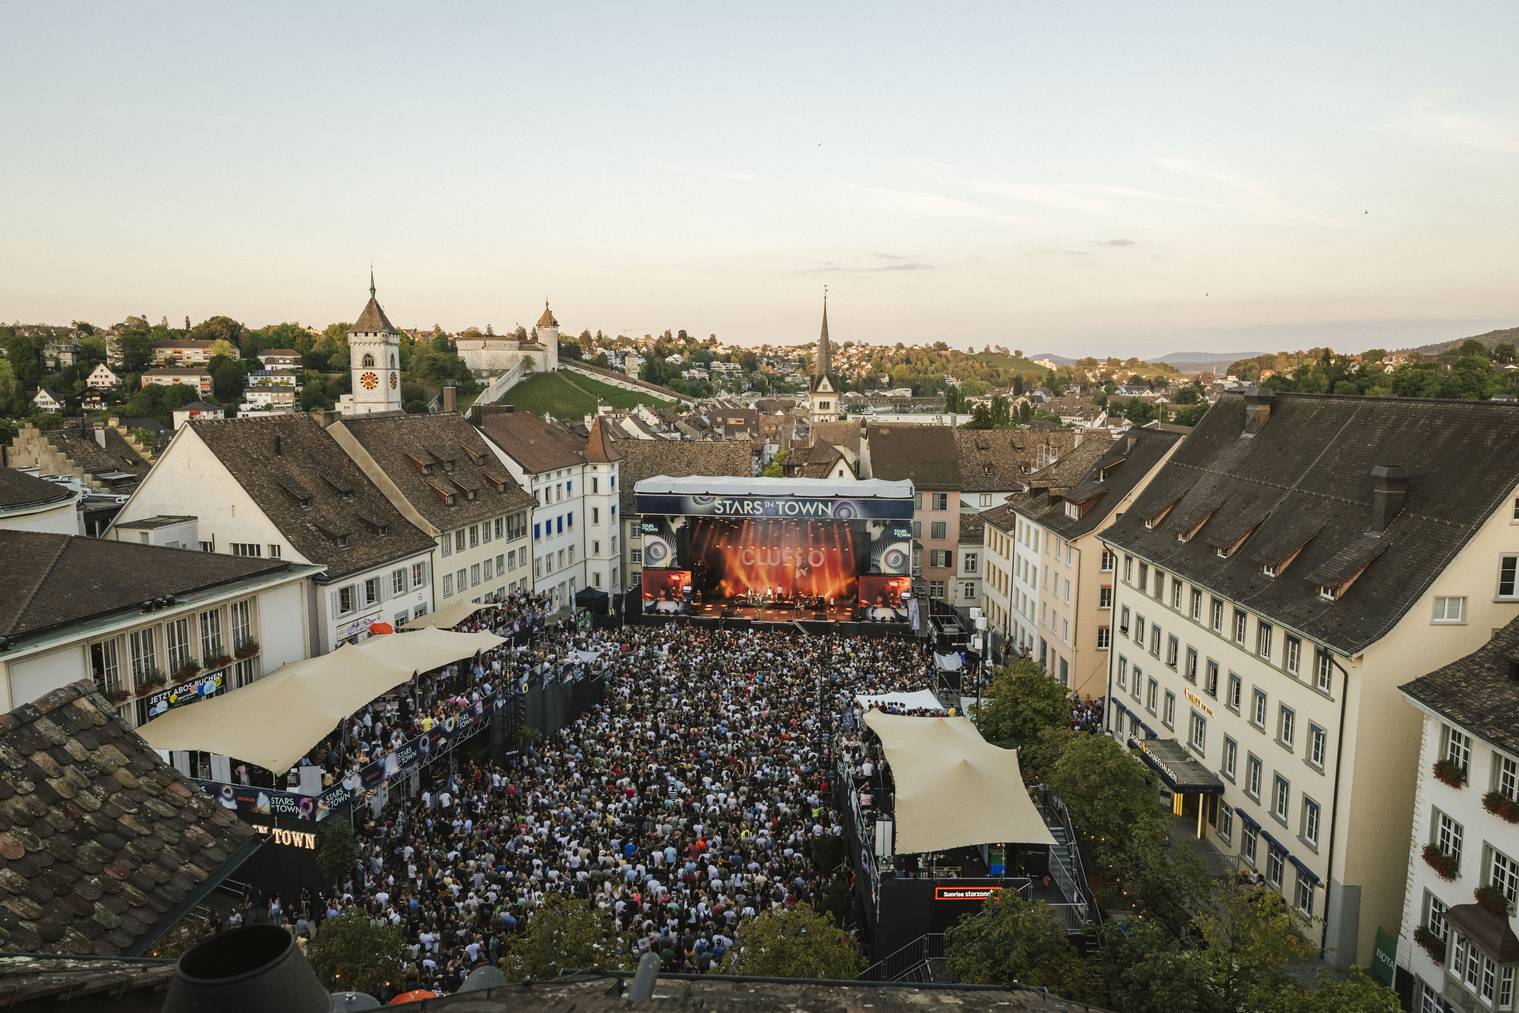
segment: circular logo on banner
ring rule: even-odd
[[[361,385],[367,390],[373,390],[377,388],[379,384],[379,377],[373,372],[366,372],[361,375],[360,380]]]
[[[656,541],[648,544],[645,549],[644,556],[645,563],[653,564],[657,566],[665,561],[668,551],[666,544],[661,541]]]
[[[883,569],[895,572],[902,570],[908,563],[906,554],[901,547],[893,546],[883,554],[881,564]]]
[[[834,519],[841,520],[846,520],[855,518],[856,514],[856,510],[853,504],[846,502],[840,502],[836,504],[833,515]]]

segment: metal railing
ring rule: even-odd
[[[946,958],[943,933],[928,933],[921,936],[873,964],[858,976],[860,980],[885,981],[908,981],[929,982],[942,979],[942,965]]]
[[[1078,912],[1083,922],[1082,929],[1089,923],[1101,926],[1102,920],[1100,908],[1088,885],[1081,858],[1078,841],[1067,808],[1058,795],[1046,787],[1041,786],[1037,805],[1047,824],[1053,829],[1061,829],[1066,839],[1065,843],[1051,848],[1049,854],[1050,874],[1063,895],[1070,899],[1070,906]]]

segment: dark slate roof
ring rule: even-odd
[[[490,439],[527,472],[535,474],[580,466],[585,463],[585,438],[577,435],[562,423],[550,422],[531,412],[513,410],[488,412],[480,418],[479,427]]]
[[[1112,511],[1181,438],[1177,434],[1152,430],[1131,429],[1109,445],[1098,439],[1085,441],[1066,458],[1074,464],[1084,459],[1091,462],[1086,471],[1075,477],[1074,485],[1060,486],[1061,481],[1070,481],[1075,468],[1060,461],[1030,477],[1030,491],[1013,496],[1011,503],[1013,509],[1066,539],[1073,539],[1097,529]],[[1070,518],[1065,511],[1066,502],[1081,504],[1085,507],[1079,518]]]
[[[325,580],[332,580],[433,548],[433,539],[405,519],[328,433],[308,414],[286,414],[266,417],[253,416],[235,419],[191,420],[185,424],[205,444],[303,557],[327,568]]]
[[[826,478],[831,474],[836,463],[844,459],[843,453],[834,445],[824,442],[812,444],[808,450],[798,471],[799,477],[818,478]]]
[[[1106,540],[1350,655],[1384,636],[1428,588],[1450,560],[1519,484],[1519,405],[1484,402],[1278,394],[1271,401],[1269,419],[1257,435],[1245,435],[1245,402],[1238,396],[1224,397],[1207,413],[1129,510],[1103,535]],[[1398,464],[1408,473],[1407,500],[1384,532],[1371,531],[1373,467]],[[1266,577],[1254,546],[1267,542],[1284,545],[1300,536],[1308,538],[1297,558],[1277,578]],[[1317,582],[1352,577],[1362,565],[1366,569],[1335,602],[1319,597]],[[1177,540],[1185,521],[1216,501],[1217,509],[1190,541]],[[1256,522],[1260,525],[1229,558],[1219,558],[1214,546],[1247,531]],[[1143,523],[1174,504],[1163,522],[1148,530]]]
[[[352,332],[394,332],[394,328],[373,294],[369,300],[351,329]]]
[[[1016,527],[1016,513],[1010,504],[1003,504],[980,511],[977,515],[981,520],[984,527],[989,526],[1005,532],[1013,532]]]
[[[1025,477],[1037,468],[1042,456],[1064,457],[1076,444],[1077,433],[1069,430],[1035,430],[1020,428],[985,430],[954,429],[962,492],[1009,491],[1020,487]]]
[[[1498,630],[1485,645],[1468,655],[1401,686],[1406,695],[1511,754],[1519,755],[1519,681],[1514,674],[1519,663],[1519,618]]]
[[[0,717],[0,951],[140,956],[194,903],[241,863],[256,846],[255,832],[161,761],[85,680],[57,689]]]
[[[745,477],[753,474],[751,445],[748,440],[697,441],[643,440],[630,439],[616,441],[615,447],[622,456],[619,472],[620,507],[625,516],[636,514],[634,487],[638,481],[657,475],[684,477],[700,475]]]
[[[182,595],[254,577],[279,573],[291,568],[289,561],[248,558],[53,533],[0,530],[0,604],[0,635],[16,638],[139,607],[145,599],[167,595]]]
[[[150,463],[134,450],[115,428],[103,427],[105,447],[97,442],[96,431],[87,431],[77,426],[67,426],[44,432],[48,442],[57,450],[65,454],[88,475],[116,471],[131,473],[141,478],[149,471]]]
[[[959,544],[981,544],[984,535],[985,519],[980,513],[962,513],[959,525]]]
[[[812,426],[812,435],[815,443],[826,443],[845,448],[855,455],[859,454],[863,428],[858,421],[852,420],[842,421],[819,421]]]
[[[13,469],[0,467],[0,511],[28,508],[70,499],[76,494],[68,488]]]
[[[954,428],[946,426],[926,425],[888,425],[869,426],[867,438],[872,478],[888,480],[911,480],[918,490],[959,490],[961,479]]]
[[[416,511],[441,532],[504,514],[531,509],[535,500],[520,487],[477,430],[463,416],[453,413],[397,415],[385,414],[350,417],[336,423],[357,441]]]

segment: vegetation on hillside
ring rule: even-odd
[[[646,405],[657,407],[670,407],[672,403],[647,394],[637,393],[561,370],[555,373],[540,373],[531,375],[513,386],[501,397],[501,403],[513,405],[518,409],[540,414],[547,412],[563,419],[578,419],[588,414],[594,414],[598,403],[624,408]]]

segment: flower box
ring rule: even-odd
[[[256,639],[250,639],[239,644],[234,651],[234,656],[240,660],[245,660],[254,656],[259,653],[260,645]]]
[[[138,694],[146,694],[154,692],[167,684],[168,678],[162,671],[154,670],[143,675],[138,681]]]
[[[201,667],[200,660],[192,658],[187,660],[175,671],[175,678],[179,681],[184,681],[199,674]]]
[[[1467,784],[1468,770],[1447,757],[1434,763],[1433,773],[1436,778],[1451,787],[1460,788]]]
[[[1478,886],[1474,891],[1474,897],[1478,905],[1490,913],[1504,917],[1508,916],[1510,906],[1508,898],[1501,889],[1493,885]]]
[[[1438,938],[1424,926],[1418,926],[1414,931],[1413,938],[1435,961],[1443,965],[1445,958],[1446,946],[1444,941]]]
[[[1425,846],[1423,853],[1424,860],[1442,878],[1448,881],[1454,880],[1458,874],[1459,862],[1455,856],[1449,855],[1440,849],[1438,845],[1432,843]]]
[[[105,693],[108,700],[114,704],[119,705],[124,703],[131,699],[132,695],[131,691],[123,688],[110,690]]]
[[[215,670],[224,668],[232,664],[234,658],[230,655],[219,655],[208,660],[206,666],[207,670]]]
[[[1497,791],[1492,791],[1485,795],[1483,801],[1484,808],[1508,822],[1513,823],[1519,823],[1519,803]]]

